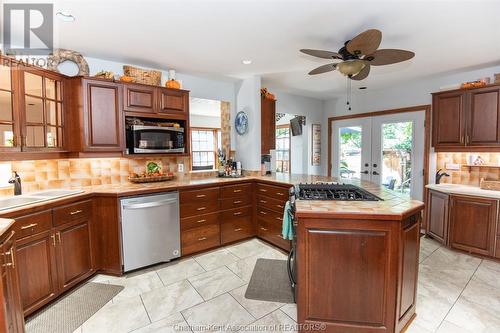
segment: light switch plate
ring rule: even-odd
[[[446,163],[445,166],[446,169],[449,170],[460,170],[460,164],[452,163]]]
[[[184,164],[180,163],[182,164],[178,164],[178,172],[184,172]]]

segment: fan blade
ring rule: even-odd
[[[354,76],[350,78],[353,80],[361,80],[365,79],[368,75],[370,71],[370,64],[366,63],[364,68],[357,74]]]
[[[316,57],[327,59],[342,59],[341,55],[335,52],[327,51],[323,50],[305,49],[301,49],[300,52]]]
[[[380,45],[382,37],[382,33],[376,29],[370,29],[361,33],[355,37],[347,43],[346,47],[349,52],[354,55],[365,55],[374,53]]]
[[[323,65],[312,70],[307,74],[312,75],[320,74],[335,70],[336,68],[336,64],[326,64],[328,65]]]
[[[415,53],[410,51],[398,49],[380,49],[369,55],[363,59],[370,61],[370,64],[376,66],[387,65],[396,63],[408,60],[414,57]],[[374,58],[371,61],[370,58]]]

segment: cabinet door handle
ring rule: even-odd
[[[10,267],[15,268],[14,256],[13,252],[14,252],[13,248],[11,247],[9,251],[4,253],[5,255],[9,255],[11,259],[10,262],[4,264],[3,266],[6,267]]]
[[[199,240],[197,241],[202,241],[207,240],[207,237],[202,237],[197,239]]]
[[[268,229],[263,227],[260,227],[260,229],[264,231],[268,231]]]
[[[260,211],[260,214],[265,215],[267,215],[267,213],[263,211]]]
[[[265,200],[260,200],[260,203],[264,203],[264,204],[268,202]]]
[[[276,205],[277,208],[283,209],[284,207],[281,205]]]
[[[276,220],[281,221],[282,221],[282,218],[278,217],[275,217]]]
[[[243,202],[241,200],[237,200],[232,202],[234,203],[232,204],[239,204]]]
[[[238,232],[244,229],[241,228],[237,228],[233,230],[236,232]]]
[[[78,210],[70,212],[70,215],[75,215],[83,212],[83,210]]]
[[[206,222],[206,219],[202,219],[195,222],[196,223],[202,223]]]
[[[241,210],[240,212],[237,212],[233,213],[233,216],[237,216],[242,214]]]
[[[232,193],[238,193],[243,191],[240,189],[236,189],[232,191],[234,192]]]
[[[33,223],[28,225],[22,226],[21,227],[20,229],[23,230],[32,228],[38,225],[37,223]]]
[[[265,189],[259,189],[259,191],[263,192],[267,192],[267,190]]]
[[[206,207],[201,207],[196,209],[198,210],[196,211],[201,211],[206,210]]]
[[[203,198],[207,196],[204,194],[200,194],[195,196],[197,197],[195,198]]]
[[[62,233],[58,232],[57,233],[58,242],[61,243],[61,234]]]
[[[50,236],[52,239],[52,244],[55,248],[56,244],[56,238],[55,234],[54,234]]]
[[[277,192],[277,195],[282,196],[284,196],[284,194],[280,192]]]

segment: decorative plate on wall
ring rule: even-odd
[[[237,113],[235,120],[235,128],[237,132],[239,135],[243,135],[247,132],[248,128],[248,118],[247,114],[243,111],[241,111]]]

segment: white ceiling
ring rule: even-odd
[[[376,89],[436,73],[455,71],[476,65],[492,65],[500,63],[500,27],[498,23],[500,1],[424,1],[399,1],[239,0],[141,0],[101,0],[71,1],[55,0],[55,9],[69,12],[77,18],[73,23],[57,22],[60,47],[77,50],[88,56],[159,68],[174,68],[181,72],[214,76],[243,77],[254,74],[262,75],[264,84],[287,91],[313,97],[329,98],[345,90],[345,79],[336,71],[309,78],[307,71],[327,62],[298,53],[299,48],[314,48],[337,51],[346,40],[369,28],[377,28],[383,32],[382,48],[400,48],[414,51],[417,57],[405,63],[373,68],[368,79],[356,84]],[[252,59],[252,65],[242,65],[241,59]]]

